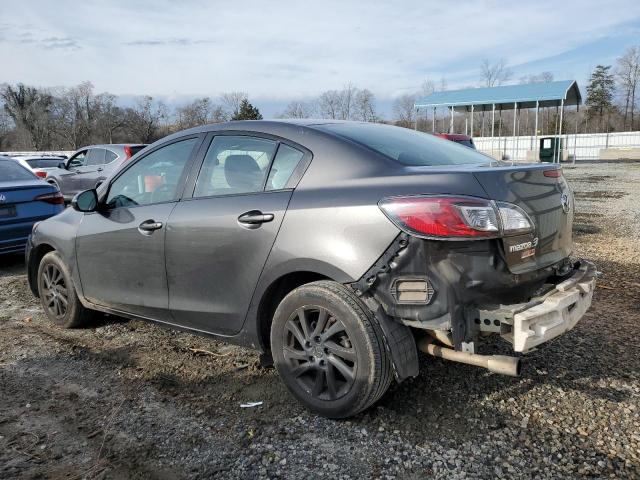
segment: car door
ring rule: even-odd
[[[165,235],[168,218],[180,198],[194,154],[203,137],[198,135],[182,138],[154,149],[117,175],[110,183],[105,198],[101,200],[98,211],[86,214],[79,226],[76,241],[77,264],[84,296],[92,303],[148,318],[165,321],[169,319],[167,285],[165,263]]]
[[[176,323],[193,329],[227,335],[237,333],[242,327],[256,285],[276,237],[292,193],[292,186],[288,182],[296,165],[305,159],[310,160],[310,153],[281,143],[275,139],[248,135],[219,135],[207,138],[208,149],[202,149],[203,162],[195,164],[194,168],[200,167],[191,197],[185,196],[172,212],[168,224],[166,236],[166,254],[170,309]]]
[[[79,181],[78,176],[86,164],[87,160],[88,148],[77,152],[67,161],[65,169],[60,171],[56,178],[61,191],[68,196],[72,196],[82,190]]]
[[[78,172],[75,178],[79,191],[82,191],[96,187],[98,177],[104,166],[106,150],[103,148],[90,148],[88,151],[85,164],[78,168]]]

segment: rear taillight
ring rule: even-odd
[[[533,230],[533,224],[525,212],[515,205],[471,197],[455,196],[409,196],[407,197],[395,197],[382,200],[379,205],[382,210],[392,222],[405,232],[426,238],[483,239],[528,232]]]
[[[46,178],[47,176],[47,172],[38,170],[34,171],[35,175],[40,178]]]
[[[64,198],[62,194],[58,191],[49,193],[39,195],[34,198],[34,201],[41,201],[52,204],[64,204]]]
[[[563,174],[562,169],[555,169],[551,170],[544,170],[542,174],[546,177],[553,178],[557,178],[562,177]]]
[[[126,160],[130,159],[133,155],[133,154],[132,150],[130,146],[126,145],[125,147],[124,145],[124,151],[126,156]]]

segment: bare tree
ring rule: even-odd
[[[220,96],[227,118],[231,118],[239,115],[241,105],[244,100],[248,100],[248,93],[239,91],[233,91],[224,93]]]
[[[12,131],[15,129],[15,124],[7,112],[4,108],[4,104],[0,108],[0,150],[5,150],[5,145],[9,144]]]
[[[344,87],[340,93],[341,99],[341,109],[340,118],[344,120],[348,120],[352,118],[354,100],[358,90],[350,81]]]
[[[426,78],[423,82],[421,88],[421,92],[423,96],[427,96],[437,91],[435,82],[432,80],[428,78]]]
[[[393,103],[392,109],[398,125],[410,128],[412,127],[415,120],[415,110],[416,94],[405,94],[396,98]]]
[[[19,83],[15,88],[9,85],[4,85],[0,91],[0,95],[4,102],[4,109],[19,130],[24,133],[25,146],[29,148],[42,149],[47,147],[51,134],[51,110],[53,99],[52,94]]]
[[[315,106],[309,102],[291,101],[287,106],[280,116],[280,118],[300,118],[300,119],[313,117],[315,113]]]
[[[617,60],[616,65],[615,74],[618,85],[624,101],[624,109],[623,130],[627,127],[628,119],[630,119],[629,126],[629,130],[634,129],[634,121],[636,101],[636,95],[638,88],[640,76],[640,47],[635,46],[629,48],[622,57]]]
[[[196,99],[187,104],[177,108],[176,113],[177,121],[176,126],[178,130],[180,130],[202,125],[213,122],[213,113],[216,108],[209,97],[205,97]]]
[[[318,103],[320,114],[323,118],[336,119],[341,119],[342,111],[342,96],[340,91],[336,90],[329,90],[322,93],[318,99]]]
[[[55,121],[55,133],[61,137],[66,144],[75,149],[92,142],[96,128],[96,103],[91,82],[84,82],[74,87],[60,90],[56,93],[53,104],[53,110]]]
[[[149,143],[160,137],[160,131],[162,123],[167,117],[167,107],[161,102],[154,101],[153,97],[149,96],[143,96],[138,101],[136,106],[127,110],[127,127],[130,131],[132,136],[132,140],[144,143]]]
[[[101,140],[110,143],[114,143],[114,137],[117,131],[125,125],[126,120],[124,110],[116,104],[117,98],[114,94],[103,93],[96,96],[97,117],[97,129]]]
[[[377,117],[375,113],[375,98],[372,92],[367,89],[360,89],[351,83],[347,83],[341,90],[329,90],[322,93],[317,100],[317,104],[320,115],[324,118],[347,120],[352,120],[375,121]]]
[[[539,74],[534,74],[526,76],[520,77],[520,84],[539,83],[546,83],[553,82],[554,76],[552,72],[548,71],[544,71]]]
[[[502,58],[492,65],[488,59],[484,59],[481,64],[481,77],[484,86],[489,87],[500,86],[511,79],[512,73],[508,67],[505,59]]]
[[[211,123],[219,123],[224,122],[228,120],[228,116],[223,107],[218,105],[214,107],[211,113]]]
[[[378,119],[375,110],[375,98],[373,93],[367,89],[363,89],[356,92],[353,104],[352,119],[368,122],[374,122]]]

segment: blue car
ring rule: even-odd
[[[23,252],[28,238],[32,230],[34,223],[44,220],[64,210],[64,200],[62,195],[56,187],[40,179],[13,159],[0,155],[0,254]]]

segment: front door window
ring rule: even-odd
[[[197,137],[170,144],[147,155],[137,162],[116,179],[111,185],[106,202],[108,208],[129,207],[175,201],[180,194],[178,188],[185,173],[185,169],[193,149],[198,142]]]

